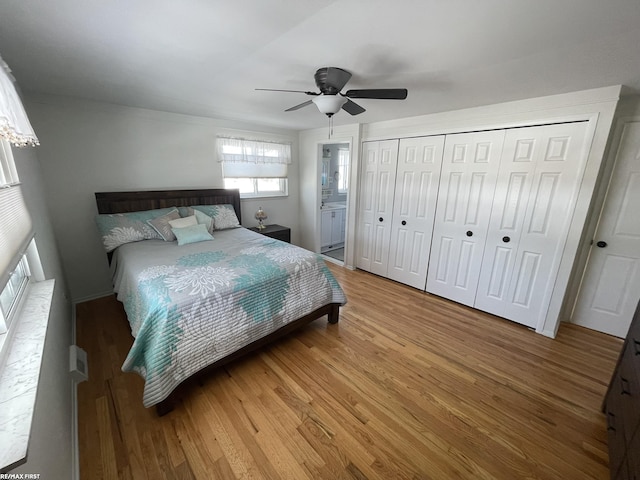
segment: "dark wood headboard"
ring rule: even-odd
[[[239,189],[202,189],[200,190],[174,190],[152,191],[108,192],[95,192],[98,213],[103,214],[124,213],[171,207],[203,205],[232,204],[240,223],[242,222]]]

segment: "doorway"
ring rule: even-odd
[[[344,253],[346,238],[347,212],[349,189],[350,145],[346,143],[322,144],[320,162],[321,166],[320,185],[321,198],[320,211],[320,253],[329,261],[340,264],[344,264]]]
[[[593,243],[589,259],[572,318],[572,322],[585,327],[622,338],[626,336],[637,304],[640,299],[640,217],[637,212],[640,201],[640,165],[638,161],[638,152],[640,152],[640,120],[624,122],[619,130],[619,144],[617,148],[613,172]]]

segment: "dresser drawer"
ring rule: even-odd
[[[627,474],[629,479],[636,480],[640,479],[640,430],[636,429],[636,431],[631,443],[628,447],[627,452],[626,464],[627,468]]]
[[[612,385],[611,394],[619,396],[621,411],[625,428],[625,436],[628,444],[631,440],[636,426],[640,421],[640,376],[635,368],[636,359],[633,346],[627,342],[620,364],[616,372]]]

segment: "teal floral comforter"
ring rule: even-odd
[[[148,407],[162,401],[184,380],[201,369],[287,324],[329,303],[346,303],[346,296],[324,263],[316,254],[295,246],[260,235],[243,228],[215,231],[214,240],[178,246],[176,242],[145,240],[120,246],[114,253],[112,264],[114,287],[118,300],[123,303],[135,341],[122,367],[123,371],[135,371],[145,379],[143,404]]]

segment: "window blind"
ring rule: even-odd
[[[0,291],[4,288],[8,281],[10,273],[15,269],[22,255],[26,250],[29,243],[34,236],[34,230],[33,223],[24,200],[20,185],[0,187]]]
[[[225,178],[287,178],[288,170],[288,165],[284,163],[280,164],[276,163],[257,164],[255,163],[237,163],[223,162],[223,174]]]

